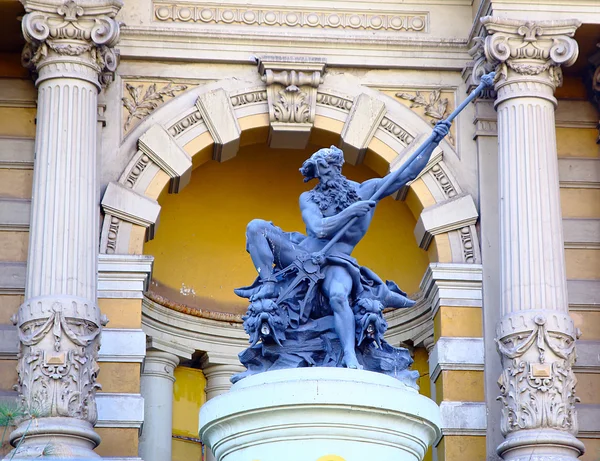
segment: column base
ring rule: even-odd
[[[23,421],[10,436],[11,444],[15,447],[19,445],[18,449],[13,449],[5,459],[28,459],[41,457],[45,459],[62,458],[88,460],[101,458],[93,450],[101,441],[100,436],[94,431],[93,427],[89,422],[75,418],[63,417],[49,417]],[[25,433],[24,442],[18,444]]]
[[[315,367],[270,371],[245,378],[233,385],[230,391],[209,401],[200,410],[200,437],[213,452],[217,461],[243,461],[259,459],[263,461],[323,461],[328,460],[363,461],[367,459],[393,459],[397,461],[422,461],[428,447],[440,434],[440,412],[435,403],[392,377],[377,373],[360,370]]]
[[[546,461],[551,459],[553,461],[575,461],[585,452],[584,444],[569,433],[552,429],[531,429],[529,430],[521,430],[517,432],[509,434],[504,442],[500,444],[497,450],[498,454],[506,461]]]

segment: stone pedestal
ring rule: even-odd
[[[404,461],[422,461],[428,447],[440,434],[440,411],[435,403],[392,377],[368,371],[320,367],[271,371],[246,378],[232,386],[230,392],[212,399],[203,406],[200,413],[200,438],[213,452],[218,461],[245,461],[249,460],[272,461],[316,461],[322,459],[342,459],[346,461],[362,461],[369,459]]]

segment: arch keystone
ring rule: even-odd
[[[106,214],[113,216],[121,220],[146,228],[146,240],[153,239],[156,226],[161,208],[157,201],[141,195],[130,189],[116,182],[109,183],[102,200],[102,206]]]
[[[352,165],[358,165],[363,161],[369,144],[373,138],[386,112],[386,107],[384,102],[371,97],[363,93],[354,99],[353,105],[341,133],[340,147],[344,152],[345,160]]]
[[[303,149],[307,146],[315,119],[316,113],[317,91],[325,71],[326,62],[324,58],[309,57],[265,56],[258,60],[258,71],[267,87],[267,95],[269,111],[270,127],[268,144],[272,148]]]
[[[240,145],[241,128],[240,127],[232,105],[230,97],[224,89],[220,88],[206,93],[199,94],[196,105],[214,141],[213,159],[222,162],[226,161],[236,156]]]
[[[169,193],[177,193],[185,187],[189,182],[191,177],[192,167],[191,157],[180,147],[172,136],[163,128],[159,125],[153,125],[138,139],[138,149],[146,155],[171,177],[169,189]]]
[[[467,227],[475,224],[478,218],[478,213],[473,198],[469,195],[463,195],[429,207],[423,210],[415,227],[414,234],[420,247],[427,251],[434,236]]]

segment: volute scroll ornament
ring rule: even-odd
[[[535,77],[542,83],[549,85],[553,89],[562,84],[562,75],[561,66],[570,66],[576,61],[578,54],[578,44],[572,37],[581,22],[574,20],[528,22],[487,16],[481,19],[488,34],[483,41],[483,47],[487,64],[497,67],[496,79],[497,85],[503,82],[507,83],[511,80]]]
[[[69,0],[61,5],[50,5],[33,1],[23,1],[27,13],[22,19],[22,29],[26,44],[22,54],[22,64],[45,79],[54,77],[57,71],[63,76],[69,65],[74,66],[70,73],[74,77],[90,81],[99,87],[105,86],[112,81],[111,75],[116,70],[118,59],[118,52],[113,48],[119,40],[120,26],[115,17],[122,4],[119,0],[91,4]]]

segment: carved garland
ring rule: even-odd
[[[521,429],[550,428],[566,431],[577,434],[577,419],[574,405],[579,400],[575,395],[575,386],[577,382],[572,367],[575,361],[575,338],[565,333],[548,331],[546,317],[540,313],[533,320],[533,326],[529,332],[510,335],[497,340],[497,346],[502,358],[504,369],[499,381],[500,395],[498,399],[503,403],[501,429],[504,435]]]
[[[95,392],[102,387],[95,381],[99,369],[96,359],[100,345],[101,327],[107,324],[106,316],[100,316],[98,308],[74,299],[65,299],[64,302],[44,299],[31,299],[11,320],[17,325],[20,345],[18,372],[18,384],[14,387],[20,394],[21,399],[31,417],[41,417],[64,416],[86,420],[93,424],[97,422],[97,413],[95,401]]]

